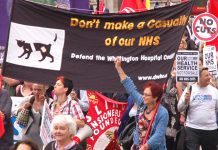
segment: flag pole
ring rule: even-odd
[[[99,14],[99,6],[100,8],[99,4],[100,4],[99,0],[97,0],[97,14]]]

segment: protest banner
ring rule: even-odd
[[[21,140],[22,136],[21,132],[22,130],[22,126],[20,126],[20,125],[16,123],[16,116],[13,116],[12,114],[11,119],[14,129],[13,128],[14,136],[13,135],[14,142]],[[19,97],[11,96],[12,102],[12,107],[11,112],[13,113],[18,107],[24,99],[24,97]]]
[[[42,120],[40,130],[40,136],[44,145],[48,144],[51,140],[52,142],[51,129],[52,115],[51,115],[48,103],[45,100],[43,108]]]
[[[213,75],[217,75],[217,66],[216,51],[216,47],[214,46],[207,46],[203,48],[203,66],[208,68],[208,71]]]
[[[176,81],[179,82],[198,82],[199,78],[199,52],[197,51],[188,51],[184,50],[186,51],[178,51],[176,55]]]
[[[87,91],[89,102],[90,100],[90,106],[86,119],[87,124],[92,128],[93,132],[93,136],[87,139],[87,149],[90,150],[103,149],[107,146],[114,135],[114,130],[118,129],[118,128],[120,124],[120,120],[127,107],[127,103],[123,103],[115,101],[104,96],[97,92]]]
[[[151,80],[155,80],[160,83],[164,83],[167,79],[169,73],[184,30],[192,7],[193,1],[188,2],[177,5],[134,14],[122,14],[103,15],[81,14],[72,12],[65,10],[42,5],[20,0],[14,0],[14,4],[6,56],[3,69],[3,75],[22,80],[26,80],[39,83],[53,84],[57,76],[63,75],[74,80],[75,89],[90,89],[98,91],[115,92],[124,92],[124,88],[120,85],[119,78],[115,69],[113,62],[116,56],[121,56],[123,67],[127,74],[130,74],[139,89],[142,89],[145,81]]]

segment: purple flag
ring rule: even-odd
[[[0,5],[0,63],[4,62],[3,61],[5,48],[7,43],[8,34],[10,13],[11,12],[12,0],[1,0]]]
[[[70,2],[71,10],[74,11],[84,13],[90,13],[89,8],[89,0],[70,0]]]
[[[1,0],[0,7],[0,46],[6,46],[7,39],[8,35],[9,22],[9,18],[11,7],[11,5],[12,1],[10,0]]]

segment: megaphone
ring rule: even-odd
[[[73,140],[78,144],[85,139],[92,136],[93,132],[92,128],[88,125],[86,124],[85,123],[84,127],[80,128],[79,129],[77,133],[76,134],[72,139]]]

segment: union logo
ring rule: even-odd
[[[94,104],[98,104],[98,99],[96,95],[92,93],[88,93],[88,95],[89,101],[93,103]]]

